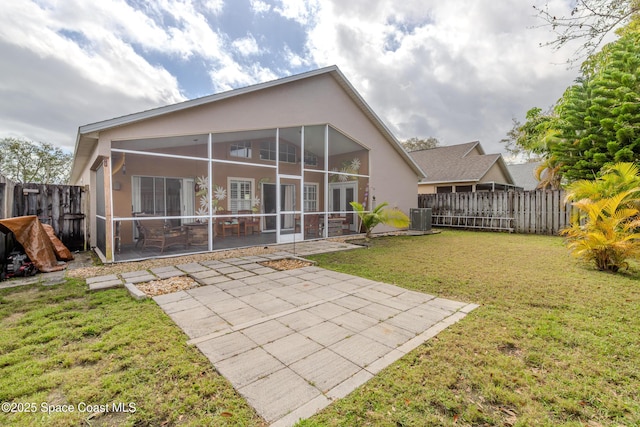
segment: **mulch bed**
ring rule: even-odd
[[[172,277],[167,279],[153,281],[137,284],[136,287],[149,296],[155,296],[167,294],[189,289],[199,286],[198,282],[191,278],[186,276],[180,276],[176,277]]]
[[[311,266],[315,264],[312,262],[298,259],[286,258],[285,259],[269,261],[260,262],[261,265],[280,271],[289,270]]]

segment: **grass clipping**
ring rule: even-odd
[[[167,294],[189,289],[199,286],[199,283],[187,276],[177,276],[179,277],[174,277],[137,284],[136,287],[149,296],[155,296]]]

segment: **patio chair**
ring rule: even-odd
[[[224,215],[225,217],[216,219],[216,223],[217,235],[221,237],[226,237],[228,230],[231,234],[235,233],[238,237],[240,234],[240,225],[237,218],[232,218],[227,215],[232,215],[231,211],[224,210],[222,211],[218,211],[219,215]]]
[[[305,215],[304,224],[305,222],[304,231],[305,237],[309,236],[313,236],[320,237],[319,215],[315,214],[311,215]]]
[[[240,216],[239,218],[240,230],[247,236],[249,229],[252,235],[256,231],[260,234],[260,218],[252,216]],[[254,211],[248,210],[239,210],[238,213],[240,215],[252,215]]]
[[[137,226],[141,236],[142,248],[143,252],[148,247],[155,247],[159,248],[162,254],[166,248],[177,245],[183,245],[186,249],[189,244],[188,228],[183,226],[171,227],[165,220],[159,219],[141,220],[137,221]]]

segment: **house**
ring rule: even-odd
[[[509,171],[514,180],[514,182],[518,187],[522,187],[524,191],[535,191],[540,183],[535,175],[536,171],[543,162],[527,162],[527,163],[507,165]]]
[[[517,189],[501,154],[485,154],[480,142],[476,141],[468,143],[450,146],[445,146],[411,152],[410,155],[421,168],[427,172],[427,177],[419,182],[418,189],[419,194],[449,193],[456,192],[499,191]]]
[[[323,238],[359,232],[359,223],[349,203],[355,200],[368,206],[385,201],[407,212],[416,205],[417,183],[424,173],[335,65],[297,75],[83,126],[78,131],[71,178],[72,184],[90,186],[90,242],[100,257],[109,262]]]

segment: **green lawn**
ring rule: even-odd
[[[640,272],[636,269],[620,275],[599,272],[572,259],[564,247],[562,239],[554,237],[447,231],[436,236],[377,238],[371,249],[313,257],[324,267],[382,281],[440,296],[482,305],[467,317],[394,364],[346,398],[333,404],[321,413],[301,424],[305,426],[360,425],[400,426],[453,425],[639,426],[640,421]]]
[[[0,290],[0,401],[15,403],[12,409],[37,412],[7,413],[4,405],[0,417],[0,426],[69,426],[73,425],[100,426],[134,425],[138,426],[205,425],[259,426],[264,423],[223,377],[217,374],[208,360],[194,347],[186,346],[187,338],[153,301],[136,302],[122,289],[89,293],[83,281],[69,280],[67,284],[50,287],[34,286]],[[111,411],[99,416],[92,411],[95,405],[108,405]],[[54,407],[50,413],[43,412],[43,404]],[[63,412],[69,408],[62,405],[73,405],[75,412]],[[121,409],[136,410],[128,413]]]
[[[370,249],[315,256],[321,266],[449,298],[482,305],[468,316],[394,364],[346,398],[336,402],[301,425],[305,426],[360,425],[397,426],[449,425],[515,425],[640,426],[640,270],[635,264],[631,271],[616,276],[596,271],[570,258],[560,238],[452,231],[430,236],[377,238]],[[262,420],[214,369],[171,321],[152,301],[135,302],[121,289],[90,294],[82,281],[70,280],[64,285],[50,287],[34,286],[0,290],[0,401],[37,405],[37,413],[0,413],[0,425],[219,425],[262,426]],[[43,401],[62,411],[64,404],[135,404],[135,413],[42,413]]]

